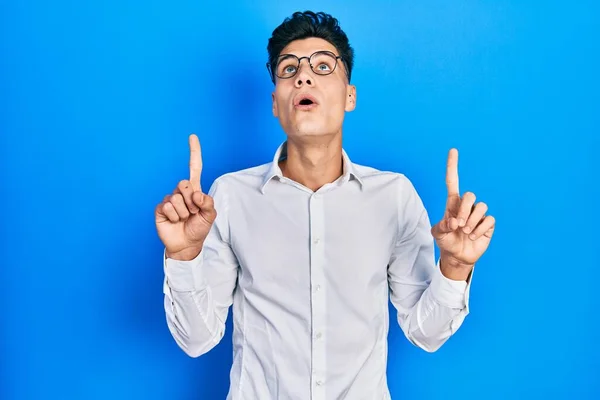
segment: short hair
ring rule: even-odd
[[[287,17],[272,33],[267,45],[268,57],[268,61],[267,66],[271,74],[271,79],[275,84],[275,76],[274,72],[276,67],[278,58],[282,50],[292,41],[312,37],[320,38],[325,40],[332,44],[337,50],[342,58],[346,68],[349,82],[354,60],[354,49],[350,46],[348,38],[344,31],[341,28],[337,19],[330,15],[323,12],[315,13],[311,11],[295,12],[291,17]]]

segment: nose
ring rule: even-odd
[[[314,79],[312,77],[313,73],[309,63],[309,59],[306,57],[306,64],[302,58],[300,61],[299,70],[295,79],[295,86],[300,87],[305,84],[309,86],[313,86]]]

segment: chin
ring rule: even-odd
[[[326,135],[325,130],[321,129],[318,127],[298,127],[298,128],[294,130],[295,135],[299,137],[321,136],[322,136]]]
[[[333,129],[315,121],[301,121],[293,126],[291,131],[294,133],[294,136],[304,137],[309,136],[326,136]]]

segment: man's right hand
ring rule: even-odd
[[[203,244],[217,215],[214,206],[214,200],[208,195],[202,193],[200,182],[202,167],[201,149],[198,137],[194,134],[189,136],[190,157],[190,179],[180,181],[173,193],[165,197],[162,202],[155,209],[155,221],[158,234],[166,249],[167,257],[179,260],[190,260],[196,257],[202,249]]]

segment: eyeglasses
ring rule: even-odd
[[[273,71],[270,63],[267,63],[267,68],[273,82],[275,82],[275,76],[281,79],[288,79],[293,77],[298,73],[302,59],[307,59],[312,71],[318,75],[329,75],[335,71],[339,59],[343,61],[343,57],[337,56],[333,53],[329,51],[317,51],[309,57],[298,57],[292,54],[285,54],[280,56],[275,67],[275,70]]]

